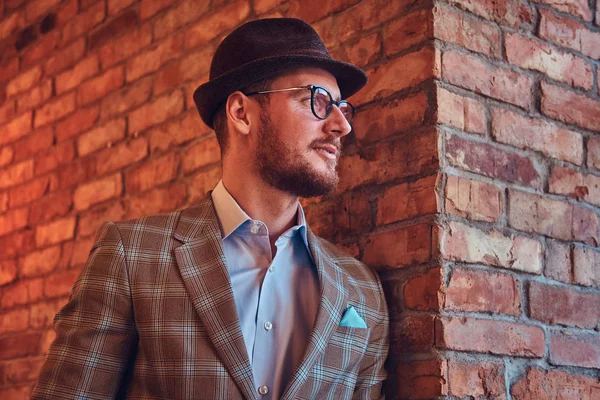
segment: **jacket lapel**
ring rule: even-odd
[[[193,303],[221,360],[245,397],[249,399],[257,399],[252,371],[245,345],[229,277],[227,270],[219,226],[210,196],[197,206],[183,211],[174,234],[175,238],[184,244],[174,249],[178,266],[185,285]]]
[[[298,391],[306,381],[315,364],[322,356],[335,330],[338,326],[347,303],[348,293],[346,279],[342,269],[334,261],[335,257],[328,252],[326,248],[321,246],[317,237],[308,228],[307,235],[310,250],[318,272],[321,293],[321,297],[314,326],[310,334],[308,344],[302,359],[286,389],[282,399],[294,399]]]

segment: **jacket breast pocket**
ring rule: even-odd
[[[356,369],[363,357],[367,347],[370,334],[370,329],[366,328],[358,328],[338,326],[332,336],[330,341],[327,346],[325,354],[324,364],[328,364],[337,369],[350,373]]]

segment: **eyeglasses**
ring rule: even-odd
[[[311,92],[311,109],[314,116],[320,120],[326,119],[331,113],[334,105],[336,105],[345,117],[349,124],[351,124],[355,113],[355,107],[345,100],[335,101],[329,92],[325,89],[319,86],[311,85],[306,86],[296,87],[282,89],[245,93],[246,96],[250,96],[260,94],[265,94],[289,91],[304,90],[309,89]]]

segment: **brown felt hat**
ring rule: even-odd
[[[193,94],[194,101],[203,121],[212,129],[214,114],[232,92],[242,89],[254,83],[283,71],[304,66],[314,66],[329,71],[337,80],[342,98],[347,98],[362,88],[367,83],[367,75],[363,70],[352,64],[333,59],[329,54],[323,42],[315,30],[308,24],[300,19],[290,18],[273,18],[251,21],[241,26],[229,34],[217,48],[211,64],[209,81],[199,86]]]

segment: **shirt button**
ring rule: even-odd
[[[257,225],[252,225],[250,229],[251,233],[256,234],[259,230],[259,226]]]
[[[268,321],[264,323],[264,329],[268,331],[272,329],[272,323]]]
[[[274,268],[275,267],[269,267],[268,270],[269,272],[273,272]]]
[[[264,395],[268,394],[269,390],[267,386],[265,385],[261,385],[258,390],[259,394]]]

